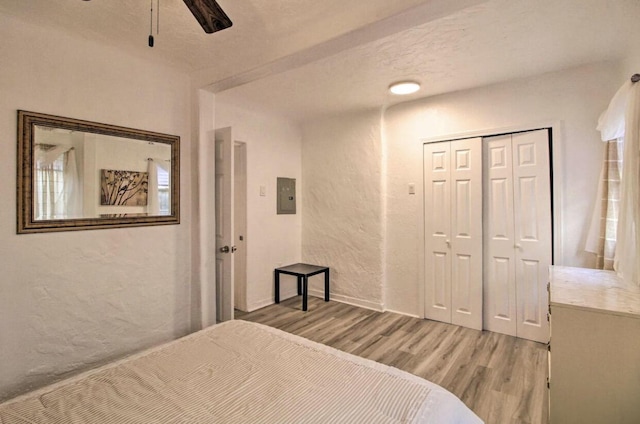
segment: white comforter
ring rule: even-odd
[[[297,423],[482,423],[457,397],[439,386],[408,373],[368,360],[262,325],[241,321],[230,321],[212,327],[162,346],[29,394],[0,405],[0,420],[1,424],[53,423]]]

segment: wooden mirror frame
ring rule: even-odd
[[[69,118],[18,110],[17,159],[17,234],[31,233],[69,231],[144,226],[180,224],[180,137],[176,136]],[[168,144],[171,150],[170,195],[171,211],[170,215],[142,216],[92,217],[64,219],[34,220],[34,204],[33,200],[34,186],[34,129],[36,125],[46,127],[145,141]]]

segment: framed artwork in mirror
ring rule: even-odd
[[[17,203],[17,230],[18,234],[40,232],[67,231],[121,227],[178,224],[180,220],[180,137],[172,135],[20,110],[18,114]]]

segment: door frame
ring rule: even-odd
[[[552,231],[552,264],[559,265],[564,264],[563,247],[564,234],[563,215],[563,202],[564,194],[562,189],[564,185],[562,170],[560,166],[563,162],[561,145],[563,145],[562,134],[562,122],[557,120],[550,121],[537,121],[514,126],[492,128],[483,130],[465,132],[420,139],[420,148],[424,151],[424,144],[480,137],[489,137],[512,133],[524,132],[545,129],[549,130],[551,183]],[[423,184],[422,190],[418,191],[421,197],[418,201],[422,204],[422,217],[419,221],[420,247],[418,281],[419,308],[424,319],[426,306],[425,297],[425,244],[424,201],[425,189]],[[422,166],[423,178],[424,182],[424,160]]]

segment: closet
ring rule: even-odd
[[[484,139],[483,217],[484,227],[484,329],[546,343],[549,337],[546,314],[548,309],[547,283],[549,266],[552,261],[552,239],[549,144],[547,130],[539,130],[492,137]]]
[[[551,182],[548,129],[489,137],[465,139],[424,144],[425,278],[425,318],[437,320],[477,329],[483,329],[543,342],[548,341],[547,303],[546,288],[548,267],[552,258]]]
[[[424,168],[425,254],[425,317],[431,319],[482,330],[482,140],[477,138],[424,144]]]

